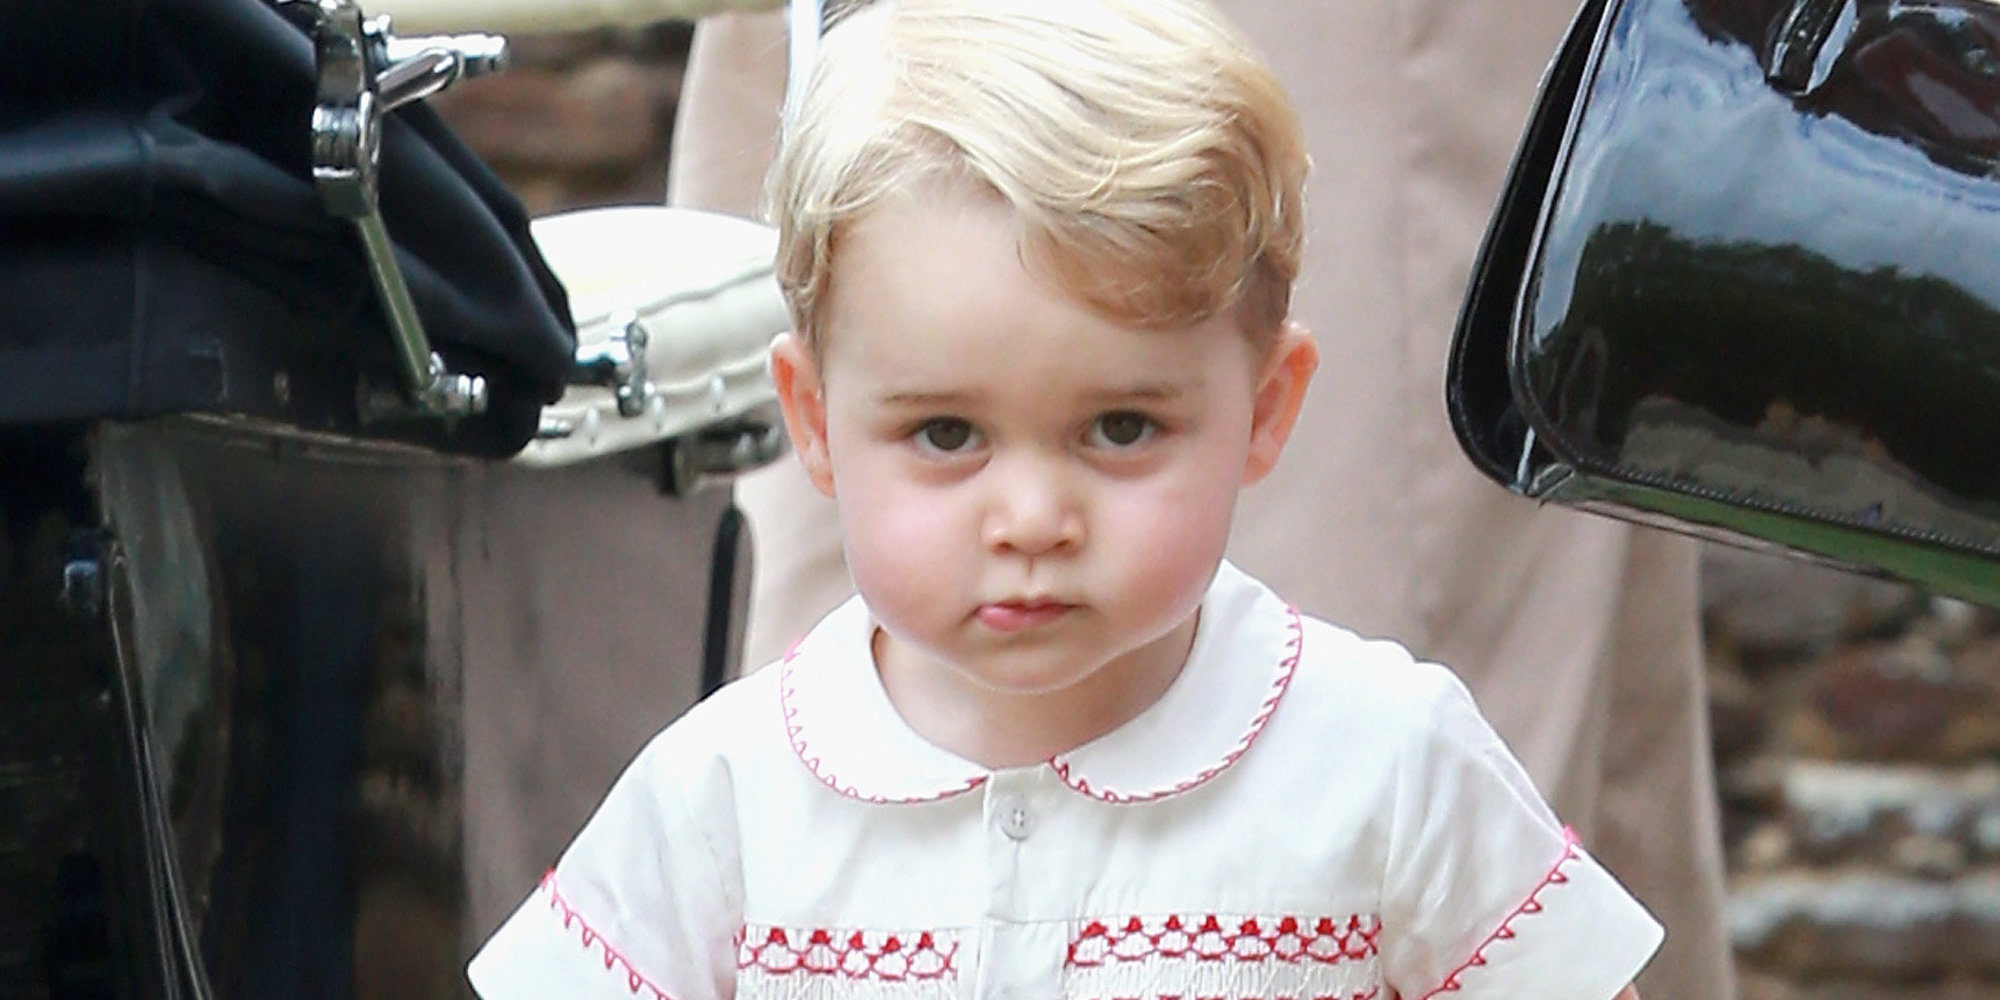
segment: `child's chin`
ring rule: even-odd
[[[995,693],[1019,696],[1033,696],[1060,692],[1079,682],[1088,672],[1078,670],[1078,657],[1043,648],[1031,651],[1018,649],[993,651],[948,661],[956,671]]]

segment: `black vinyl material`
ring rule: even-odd
[[[2000,9],[1979,0],[1594,0],[1586,5],[1551,69],[1475,271],[1456,335],[1447,391],[1451,418],[1467,453],[1487,475],[1528,496],[1741,542],[1778,547],[2000,603],[2000,267]]]
[[[307,34],[262,0],[69,0],[0,4],[0,424],[193,412],[243,414],[317,430],[396,438],[455,452],[498,456],[516,451],[533,435],[541,406],[559,396],[575,342],[564,292],[532,244],[523,207],[425,105],[406,105],[383,120],[380,207],[432,344],[453,368],[486,376],[493,396],[488,414],[455,422],[403,421],[362,425],[356,401],[358,384],[396,385],[389,330],[373,295],[359,241],[348,222],[327,215],[312,184],[309,145],[316,76]]]

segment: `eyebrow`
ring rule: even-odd
[[[1205,384],[1205,379],[1198,376],[1187,380],[1138,382],[1090,390],[1086,395],[1093,400],[1122,401],[1169,402],[1199,391]],[[983,394],[974,391],[954,390],[912,390],[890,390],[877,398],[879,405],[921,408],[960,405],[979,399]]]
[[[956,391],[939,391],[902,390],[889,392],[878,397],[877,404],[919,408],[947,406],[964,402],[974,397],[971,393]]]
[[[1092,396],[1107,399],[1130,399],[1160,402],[1169,401],[1198,391],[1205,386],[1205,378],[1198,376],[1189,379],[1174,381],[1139,382],[1092,392]]]

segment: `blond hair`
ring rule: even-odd
[[[767,185],[767,213],[780,232],[777,273],[801,335],[817,346],[827,292],[844,228],[887,195],[931,176],[964,176],[988,186],[1010,205],[1021,227],[1024,258],[1046,269],[1066,292],[1117,320],[1159,328],[1198,322],[1235,307],[1254,338],[1273,337],[1286,315],[1302,248],[1302,194],[1307,162],[1299,121],[1277,80],[1222,17],[1199,0],[881,0],[848,8],[825,34],[814,69],[780,144]]]

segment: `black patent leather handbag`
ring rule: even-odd
[[[2000,70],[2000,6],[1971,0],[1589,0],[1551,66],[1469,285],[1451,356],[1446,399],[1463,449],[1486,474],[1525,496],[1717,538],[1783,549],[2000,605]]]

